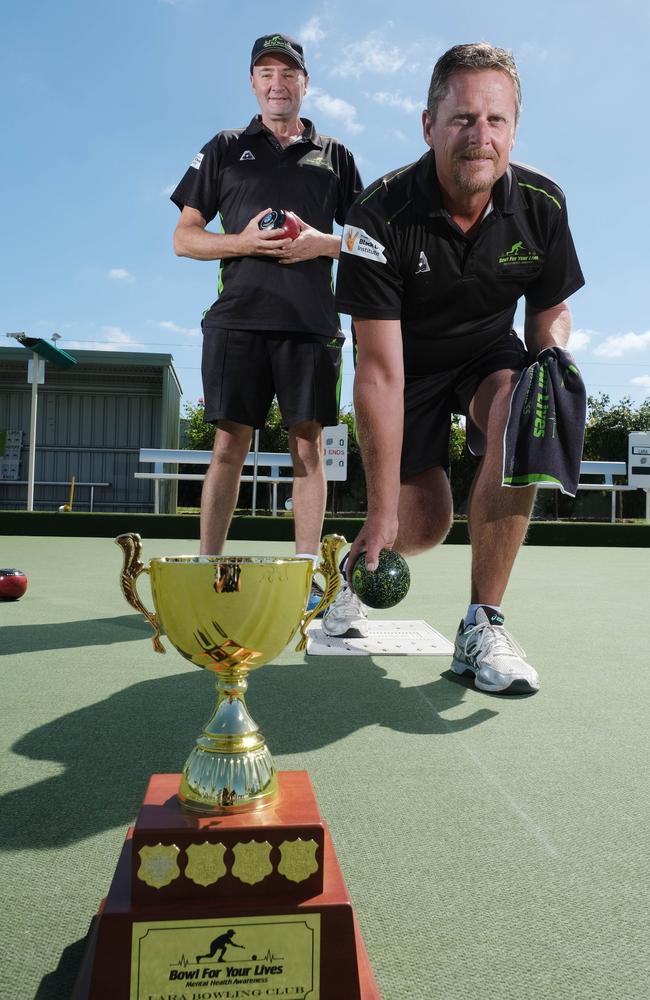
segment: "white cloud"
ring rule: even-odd
[[[644,351],[650,348],[650,330],[640,334],[629,332],[625,334],[616,335],[607,337],[604,342],[598,345],[594,350],[594,354],[602,357],[613,358],[623,357],[623,356]]]
[[[98,350],[107,351],[134,350],[145,350],[145,346],[137,341],[129,332],[118,326],[106,325],[101,328],[100,339],[95,341],[65,341],[66,349]]]
[[[650,388],[650,375],[642,375],[631,379],[630,384],[638,386]]]
[[[161,196],[168,197],[172,194],[175,189],[177,185],[176,183],[171,183],[162,189]]]
[[[364,73],[370,72],[386,75],[391,75],[397,72],[407,63],[408,54],[403,47],[386,45],[381,39],[377,31],[371,33],[361,41],[348,44],[342,50],[338,65],[333,70],[334,75],[359,77]]]
[[[305,96],[305,102],[313,105],[316,109],[324,114],[341,122],[351,132],[360,132],[365,127],[357,121],[357,110],[353,105],[342,99],[333,97],[321,89],[312,87]]]
[[[567,347],[571,352],[576,353],[586,349],[591,341],[593,336],[593,332],[582,329],[576,329],[571,332]]]
[[[194,338],[200,336],[201,332],[199,328],[186,328],[174,323],[171,321],[162,321],[157,324],[162,329],[172,333]]]
[[[103,338],[110,344],[115,345],[115,350],[125,346],[132,346],[141,347],[133,336],[127,331],[118,326],[107,325],[102,327]]]
[[[135,280],[128,270],[123,268],[114,268],[109,270],[108,277],[114,280],[131,282]]]
[[[407,113],[412,113],[417,111],[421,111],[423,107],[422,102],[416,101],[409,97],[405,97],[398,93],[377,92],[372,95],[372,99],[377,103],[381,105],[398,108]]]
[[[317,16],[313,16],[298,32],[298,39],[303,43],[316,45],[326,37],[327,33],[322,27],[321,19]]]

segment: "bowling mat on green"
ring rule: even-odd
[[[453,644],[423,620],[404,621],[370,620],[369,625],[369,635],[365,638],[347,638],[331,637],[324,632],[321,621],[312,622],[308,629],[309,638],[306,652],[311,655],[329,655],[333,656],[360,655],[434,655],[448,656],[453,653]]]

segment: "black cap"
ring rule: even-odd
[[[306,75],[306,70],[302,45],[290,36],[282,34],[273,34],[260,37],[254,43],[251,55],[250,71],[252,75],[254,65],[261,56],[271,53],[284,54],[293,60]]]

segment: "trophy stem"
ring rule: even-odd
[[[277,795],[277,774],[274,762],[264,738],[250,714],[245,702],[245,693],[248,686],[247,671],[233,668],[233,672],[216,674],[217,703],[214,713],[199,737],[183,769],[178,797],[186,808],[206,814],[230,813],[261,808],[271,803]]]

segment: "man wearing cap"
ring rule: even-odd
[[[206,420],[217,425],[213,455],[204,483],[201,502],[201,553],[221,554],[239,491],[241,471],[250,446],[252,429],[263,426],[273,395],[277,395],[293,461],[293,503],[297,554],[317,558],[326,500],[326,483],[322,461],[321,426],[337,423],[342,337],[331,286],[332,260],[339,257],[340,237],[332,233],[334,219],[340,224],[362,186],[351,152],[336,139],[318,134],[312,122],[299,115],[309,81],[302,46],[287,34],[269,34],[255,40],[250,63],[251,85],[260,110],[247,127],[220,132],[199,151],[171,198],[182,212],[173,237],[176,254],[200,260],[220,260],[218,298],[204,316],[202,370]],[[258,227],[270,209],[290,211],[297,217],[301,232],[293,241]],[[207,224],[219,214],[222,232],[207,231]]]
[[[535,488],[503,489],[503,441],[513,387],[532,359],[564,348],[572,325],[566,299],[584,283],[568,224],[564,194],[557,184],[535,169],[509,162],[520,111],[520,81],[511,53],[484,43],[454,46],[438,60],[433,72],[422,129],[429,150],[415,163],[389,173],[362,193],[346,219],[337,282],[337,306],[354,319],[358,350],[354,394],[357,423],[368,488],[368,517],[350,552],[349,565],[364,550],[368,568],[375,569],[381,547],[395,548],[404,555],[420,553],[444,540],[452,521],[452,500],[448,477],[448,442],[452,413],[466,414],[471,449],[483,457],[470,494],[468,516],[472,553],[470,604],[458,628],[452,670],[473,675],[476,688],[493,693],[531,693],[539,688],[539,675],[504,626],[501,602],[532,511]],[[347,587],[324,616],[325,629],[363,628],[364,609]],[[525,297],[525,347],[512,329],[518,299]]]

